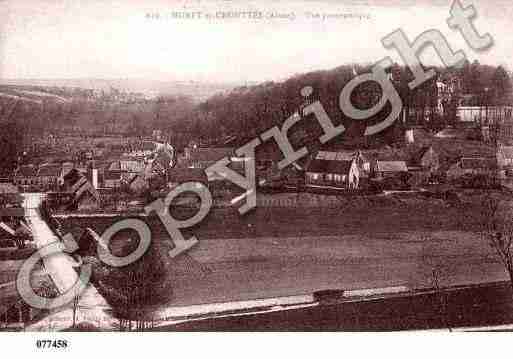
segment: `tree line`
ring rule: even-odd
[[[217,94],[200,103],[196,103],[192,98],[184,96],[160,96],[154,99],[137,101],[133,103],[121,103],[81,96],[71,97],[68,103],[43,98],[40,103],[18,101],[0,96],[0,117],[3,128],[11,130],[1,132],[0,145],[9,158],[3,167],[12,168],[13,160],[16,156],[14,144],[20,144],[20,134],[31,132],[37,135],[48,131],[97,134],[119,134],[127,136],[142,136],[151,134],[154,129],[161,129],[178,149],[192,140],[198,140],[222,146],[224,138],[235,137],[237,145],[276,125],[280,125],[294,113],[299,113],[306,104],[319,99],[334,124],[343,123],[347,130],[339,140],[361,138],[367,124],[380,121],[388,115],[389,107],[368,121],[354,121],[343,114],[339,107],[339,94],[348,82],[358,74],[369,72],[372,65],[347,64],[330,70],[315,71],[296,75],[282,82],[266,82],[251,86],[240,86],[228,92]],[[415,109],[420,119],[433,112],[438,103],[437,81],[448,82],[456,80],[457,90],[447,107],[454,110],[462,97],[470,98],[470,105],[492,105],[511,104],[512,96],[511,75],[501,66],[483,65],[476,61],[471,63],[467,61],[460,69],[435,68],[437,76],[411,91],[408,86],[413,76],[409,68],[395,64],[390,70],[397,91],[403,102],[405,110]],[[356,87],[351,99],[357,108],[369,108],[379,100],[381,90],[377,83],[368,82]],[[305,126],[294,126],[293,132],[305,133],[313,138],[319,135],[320,130],[314,121],[303,121]],[[442,127],[448,122],[448,118],[432,118],[431,126]],[[301,97],[300,90],[306,86],[311,86],[314,93],[307,99]],[[447,111],[446,117],[454,117],[454,112]],[[387,132],[394,133],[394,127]]]

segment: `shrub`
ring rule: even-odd
[[[142,310],[160,302],[163,298],[168,296],[171,288],[165,285],[165,281],[167,274],[165,263],[156,245],[153,242],[146,253],[137,261],[124,267],[114,268],[101,264],[96,264],[93,279],[98,284],[98,288],[113,307],[120,318],[131,318]],[[121,253],[112,252],[115,256],[127,255],[134,249],[131,243],[121,249]]]

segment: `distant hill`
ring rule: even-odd
[[[0,79],[0,85],[28,86],[51,87],[64,87],[110,91],[111,87],[121,91],[128,92],[141,93],[149,97],[156,97],[160,95],[167,96],[188,96],[198,102],[203,101],[215,94],[224,93],[240,85],[236,83],[215,83],[188,81],[175,81],[136,79],[99,79],[79,78],[77,79]]]
[[[166,80],[126,79],[74,79],[0,80],[0,115],[18,118],[30,129],[100,134],[149,134],[155,129],[162,129],[174,143],[188,143],[191,139],[209,145],[240,146],[274,126],[281,126],[290,116],[304,116],[290,131],[294,147],[318,145],[322,130],[313,114],[304,114],[304,108],[317,101],[321,102],[326,113],[335,125],[343,125],[346,131],[330,141],[327,145],[354,148],[376,147],[402,140],[402,121],[397,121],[383,131],[370,136],[365,136],[366,127],[382,122],[389,114],[392,108],[389,103],[378,113],[363,121],[350,118],[340,109],[339,96],[347,84],[357,75],[371,71],[370,65],[348,64],[331,69],[315,71],[296,75],[278,82],[250,83],[240,84]],[[439,75],[410,91],[408,84],[414,78],[410,68],[396,64],[390,69],[396,91],[402,100],[404,108],[415,113],[407,119],[408,124],[423,123],[436,132],[455,118],[450,111],[442,116],[432,116],[427,124],[425,113],[436,113],[439,98],[437,81],[455,83],[455,94],[450,96],[448,108],[454,109],[463,94],[473,94],[484,100],[487,93],[486,103],[495,104],[508,103],[513,95],[513,88],[509,75],[503,68],[466,62],[461,69],[434,68]],[[377,83],[367,81],[356,87],[351,94],[351,101],[358,109],[370,109],[380,100],[382,90]],[[310,88],[309,95],[305,98],[302,94],[304,88]],[[21,98],[23,103],[14,108],[13,102]]]
[[[35,104],[40,105],[45,101],[53,101],[59,103],[67,103],[71,102],[71,98],[53,93],[49,91],[43,91],[37,88],[35,89],[30,87],[22,86],[4,86],[0,85],[0,98],[8,100],[21,101]]]

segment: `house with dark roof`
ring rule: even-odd
[[[355,158],[348,158],[346,153],[339,152],[319,151],[313,159],[307,164],[305,174],[305,183],[306,187],[333,189],[355,189],[359,188],[360,171]]]
[[[67,208],[72,210],[79,209],[96,209],[100,204],[100,195],[89,180],[81,173],[77,170],[73,168],[63,179],[65,190],[69,196],[69,201],[66,205]]]
[[[61,164],[44,164],[38,167],[32,166],[20,166],[16,171],[14,177],[14,184],[26,190],[33,188],[35,188],[40,191],[56,190],[62,183],[63,175],[63,168]]]
[[[34,166],[21,166],[15,171],[14,178],[14,184],[22,188],[27,189],[34,186],[37,186],[39,182],[37,175],[38,169]]]
[[[70,189],[83,175],[78,169],[74,168],[70,170],[63,176],[63,190],[65,191],[69,191]]]
[[[88,210],[93,209],[97,209],[101,202],[99,192],[94,188],[90,182],[86,180],[82,185],[78,186],[74,192],[71,192],[74,196],[72,204],[72,208],[75,208],[81,210],[87,209]]]
[[[39,167],[37,175],[38,179],[38,185],[40,189],[45,190],[55,190],[58,186],[62,184],[62,166],[59,164],[47,164]]]

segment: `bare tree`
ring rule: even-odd
[[[448,317],[448,296],[441,283],[454,268],[443,260],[443,256],[440,256],[439,250],[437,245],[433,244],[433,237],[428,234],[422,234],[420,238],[422,245],[420,253],[420,263],[422,272],[424,273],[428,282],[432,287],[434,293],[433,295],[434,305],[437,312],[440,325],[446,328],[450,331],[452,330]]]
[[[513,243],[513,224],[510,216],[511,212],[510,203],[500,198],[492,193],[489,193],[483,202],[482,207],[482,236],[490,245],[505,268],[510,278],[510,284],[513,290],[513,253],[512,249]]]

